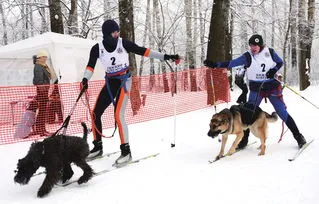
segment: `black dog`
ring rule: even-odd
[[[71,167],[71,163],[74,163],[82,169],[84,173],[78,180],[78,184],[86,183],[93,175],[93,169],[87,164],[86,159],[89,154],[89,147],[87,143],[87,135],[88,131],[85,123],[82,123],[84,133],[83,138],[72,136],[58,135],[47,138],[40,142],[36,142],[32,144],[27,155],[23,159],[19,159],[17,166],[16,174],[13,181],[23,185],[27,184],[32,176],[37,170],[41,166],[45,167],[46,171],[46,176],[44,181],[38,192],[37,196],[42,197],[48,194],[56,183],[61,180],[63,184],[72,177],[74,173]]]

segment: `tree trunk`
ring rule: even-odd
[[[271,47],[274,47],[275,43],[275,26],[276,20],[275,22],[276,7],[276,0],[272,0],[272,18],[271,33]]]
[[[7,29],[6,20],[3,9],[2,5],[2,1],[0,1],[0,14],[2,19],[3,35],[3,44],[6,45],[8,44],[8,40]]]
[[[290,0],[290,8],[291,26],[290,31],[291,29],[291,70],[294,74],[295,73],[298,71],[297,68],[297,15],[296,15],[298,11],[297,2],[296,0]]]
[[[258,21],[256,20],[255,13],[255,7],[253,6],[251,6],[251,10],[252,22],[252,28],[251,26],[252,30],[252,33],[258,33],[258,30],[257,25]],[[255,1],[253,0],[251,0],[251,5],[253,5]]]
[[[202,67],[202,64],[205,59],[205,50],[204,46],[205,40],[204,38],[205,34],[205,25],[202,8],[202,0],[198,0],[198,8],[199,12],[200,26],[199,30],[200,36],[200,45],[201,53],[200,58],[201,60],[200,61]]]
[[[226,40],[227,40],[226,36],[228,36],[228,30],[229,8],[229,0],[215,0],[214,3],[213,7],[211,20],[210,25],[210,29],[208,42],[207,55],[207,59],[208,59],[215,62],[218,61],[223,61],[227,60],[227,49]]]
[[[22,26],[22,39],[26,39],[27,37],[27,31],[26,27],[27,21],[26,13],[25,13],[26,11],[25,0],[21,0],[21,10]]]
[[[195,10],[191,7],[193,7],[192,0],[184,0],[184,6],[186,21],[186,57],[185,59],[186,65],[189,69],[194,69],[196,65],[195,60],[195,55],[193,37],[193,31],[195,32],[192,28],[192,10]],[[197,91],[196,78],[196,72],[194,72],[191,70],[190,71],[190,75],[191,91]],[[194,22],[196,17],[194,15]]]
[[[47,16],[46,13],[46,8],[45,10],[44,6],[43,6],[39,8],[39,13],[41,17],[41,27],[40,32],[41,34],[47,32],[48,30],[47,22],[46,17]],[[40,2],[44,5],[45,4],[45,0],[43,0]]]
[[[109,20],[107,19],[112,19],[112,14],[110,10],[111,4],[110,0],[104,0],[104,6],[103,4],[104,8],[104,21]]]
[[[119,0],[119,10],[120,28],[121,36],[125,39],[129,40],[133,42],[135,41],[134,26],[133,5],[133,0]],[[132,72],[133,78],[132,76],[133,81],[131,90],[130,95],[131,106],[133,113],[133,115],[136,115],[138,110],[140,109],[141,103],[141,99],[139,89],[139,78],[137,78],[136,62],[135,55],[132,53],[129,54],[129,59],[130,67],[132,67]]]
[[[298,24],[299,44],[299,70],[300,90],[304,90],[310,85],[309,78],[309,70],[307,66],[307,41],[308,39],[307,34],[309,34],[308,30],[308,26],[306,18],[306,1],[304,0],[299,0],[298,9]]]
[[[77,4],[77,0],[71,0],[71,9],[69,11],[69,17],[67,22],[68,30],[68,34],[75,35],[79,34],[78,33],[78,19]]]
[[[160,17],[160,15],[159,0],[153,0],[153,8],[155,13],[154,15],[156,23],[156,30],[158,42],[158,49],[161,53],[163,50],[163,35],[164,27],[162,31],[161,25],[165,26],[164,25],[164,18],[163,20],[163,24],[161,24]],[[170,90],[169,91],[168,79],[166,73],[166,67],[164,63],[160,62],[159,65],[159,69],[163,75],[163,78],[164,92],[169,92]]]
[[[212,10],[212,15],[210,25],[209,39],[208,43],[207,54],[207,59],[214,62],[221,61],[226,61],[229,56],[227,53],[228,52],[226,43],[229,30],[229,25],[228,27],[229,19],[229,12],[230,0],[214,0],[214,4]],[[212,87],[213,91],[215,86],[216,88],[216,81],[212,79],[213,85],[210,83],[211,79],[209,79],[213,77],[213,71],[207,73],[211,75],[207,75],[207,90],[208,98],[207,102],[208,102],[214,106],[216,101],[211,101],[211,99],[214,99],[214,91],[211,92],[209,86],[214,86]]]
[[[30,5],[28,5],[29,9],[29,15],[30,21],[29,19],[30,31],[30,36],[34,36],[34,29],[35,25],[34,24],[33,15],[32,6]]]
[[[151,15],[150,14],[150,0],[147,0],[147,5],[146,12],[145,23],[143,39],[143,44],[141,45],[145,46],[146,42],[146,40],[150,32],[148,32],[148,28],[149,29],[151,28],[147,26],[150,24],[151,17],[150,19]],[[143,70],[144,61],[144,57],[141,57],[139,73],[139,76],[142,76]]]
[[[226,49],[226,60],[231,60],[232,58],[232,40],[234,25],[234,16],[232,10],[229,15],[229,23],[227,23],[231,26],[228,26],[228,29],[225,37]],[[228,77],[229,84],[232,91],[233,86],[232,85],[232,69],[229,70],[230,74]],[[226,10],[230,10],[230,5],[227,5],[228,9]]]
[[[315,24],[315,0],[308,0],[308,32],[306,36],[307,36],[306,47],[306,61],[308,69],[308,74],[309,76],[311,71],[312,71],[310,66],[311,52],[313,39]]]
[[[292,21],[291,9],[292,7],[290,3],[289,10],[289,16],[288,18],[287,27],[286,31],[284,44],[283,49],[283,54],[284,68],[283,73],[284,71],[283,76],[283,82],[286,83],[287,81],[287,74],[288,60],[289,58],[287,56],[287,48],[288,50],[287,46],[289,38],[289,35],[291,27],[291,19]]]
[[[154,16],[155,14],[151,15],[150,14],[149,20],[147,26],[149,28],[149,32],[150,31],[148,36],[149,40],[149,45],[152,50],[154,47],[154,36],[150,34],[153,33],[154,33],[155,20]],[[152,58],[150,58],[150,72],[149,87],[149,91],[152,91],[156,84],[155,71],[154,59]]]
[[[62,17],[62,13],[61,9],[60,0],[49,0],[50,19],[51,30],[52,32],[64,34],[63,21]]]

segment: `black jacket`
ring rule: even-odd
[[[46,68],[39,64],[35,64],[34,69],[34,73],[33,84],[36,85],[43,85],[50,84],[50,72]]]

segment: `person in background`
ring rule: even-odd
[[[127,125],[125,121],[125,111],[132,83],[131,74],[129,67],[129,53],[132,53],[147,57],[154,58],[161,60],[172,60],[179,63],[180,57],[177,55],[169,55],[154,51],[149,48],[141,47],[130,41],[120,37],[120,26],[113,20],[107,20],[102,24],[103,41],[94,45],[91,49],[89,59],[81,84],[83,88],[88,88],[88,80],[92,77],[97,60],[99,58],[105,70],[105,85],[101,90],[97,99],[93,112],[92,130],[94,135],[93,148],[90,152],[89,158],[93,158],[103,154],[103,150],[101,136],[102,128],[101,117],[107,107],[112,103],[115,105],[115,120],[119,130],[120,139],[121,143],[120,147],[121,153],[120,157],[115,161],[115,165],[120,166],[126,164],[132,160],[131,152],[129,142],[129,134]]]
[[[29,133],[32,135],[48,136],[52,134],[46,130],[45,123],[47,104],[49,99],[48,97],[48,93],[50,86],[50,81],[53,76],[50,69],[47,64],[48,53],[44,50],[40,50],[36,56],[36,58],[34,67],[34,71],[33,84],[37,86],[36,87],[37,94],[35,98],[37,102],[38,110],[38,114],[37,114],[35,123],[34,132]]]
[[[235,80],[235,84],[242,90],[242,92],[239,97],[238,97],[236,102],[239,104],[243,104],[247,102],[247,96],[248,90],[247,85],[245,81],[246,66],[245,68],[244,66],[236,70]],[[251,130],[247,129],[245,130],[244,131],[244,135],[242,139],[239,144],[238,143],[237,149],[242,149],[246,147],[248,143],[248,138]]]
[[[249,86],[249,95],[248,102],[254,106],[259,106],[263,98],[268,98],[275,110],[279,116],[286,124],[292,133],[300,149],[306,142],[304,136],[300,133],[298,128],[295,122],[286,109],[286,106],[283,100],[282,90],[280,82],[275,79],[277,71],[281,68],[283,64],[282,60],[272,48],[268,48],[264,43],[261,35],[255,34],[250,37],[249,42],[250,49],[239,57],[233,60],[225,62],[214,62],[207,60],[204,61],[204,63],[207,67],[216,68],[231,68],[239,66],[243,66],[247,67],[246,72],[248,80]]]

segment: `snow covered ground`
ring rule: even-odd
[[[216,156],[219,150],[220,144],[217,139],[212,139],[207,136],[209,122],[214,111],[213,107],[177,116],[176,121],[176,147],[171,149],[170,145],[174,140],[174,117],[148,122],[130,125],[130,138],[133,157],[137,158],[159,152],[159,156],[95,177],[86,184],[80,185],[75,183],[65,187],[55,187],[47,197],[40,199],[36,197],[37,191],[44,179],[44,175],[36,176],[25,187],[13,182],[14,172],[18,159],[24,157],[30,146],[29,142],[0,146],[1,176],[0,203],[44,203],[48,204],[67,203],[97,203],[120,204],[136,203],[140,204],[189,203],[216,203],[223,204],[227,203],[264,204],[268,203],[293,204],[311,204],[318,203],[319,197],[319,163],[318,122],[319,111],[300,97],[285,88],[284,97],[288,107],[288,112],[292,115],[301,131],[307,140],[316,139],[296,161],[289,163],[288,158],[292,157],[297,150],[297,144],[289,131],[285,134],[281,143],[277,143],[281,132],[281,120],[270,125],[265,156],[257,156],[259,143],[250,146],[244,150],[210,165],[207,161]],[[95,171],[109,168],[118,155],[94,161],[90,163]],[[302,92],[303,96],[319,106],[319,86],[313,86]],[[119,149],[119,137],[104,140],[104,152],[111,152]],[[269,112],[273,111],[272,105],[263,102],[260,107]],[[72,179],[78,179],[82,172],[74,166],[75,174]],[[222,110],[227,104],[217,106],[218,111]],[[232,96],[233,100],[237,98],[238,92],[233,92]],[[228,142],[229,145],[235,137],[231,136]],[[250,136],[250,141],[257,140],[254,136]]]

